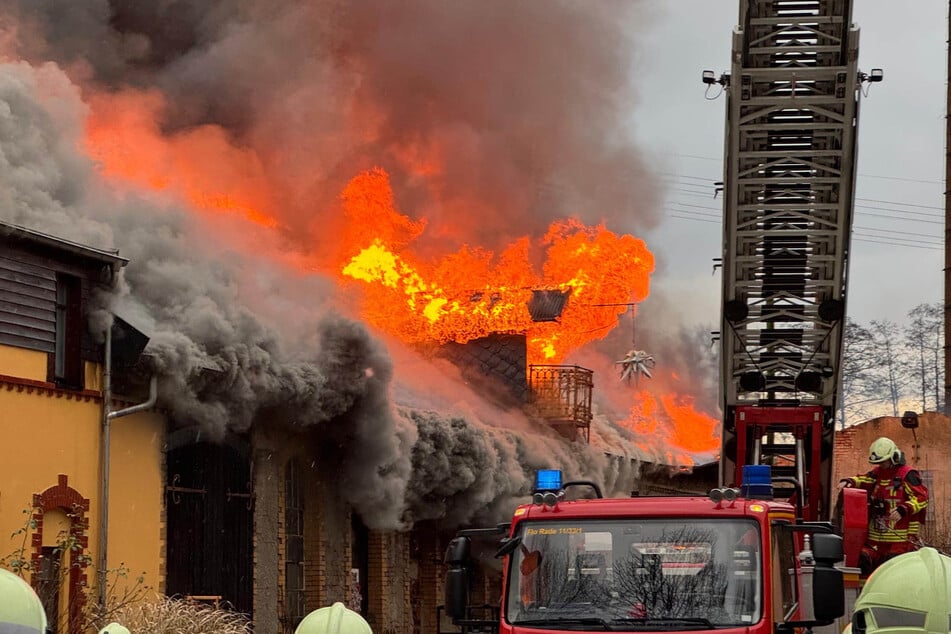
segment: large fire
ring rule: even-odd
[[[85,137],[87,153],[99,163],[103,175],[113,180],[155,190],[172,192],[197,209],[210,212],[235,213],[265,227],[276,227],[277,222],[269,185],[255,152],[232,145],[220,127],[211,125],[200,126],[169,137],[162,135],[158,124],[165,100],[158,92],[126,91],[114,94],[91,96]]]
[[[424,227],[395,210],[386,174],[378,168],[355,177],[344,192],[345,211],[353,226],[364,228],[347,243],[351,257],[340,270],[346,276],[367,283],[364,318],[409,343],[454,341],[462,343],[497,332],[527,333],[529,363],[560,362],[572,351],[590,341],[604,336],[614,327],[627,305],[645,300],[655,260],[643,241],[628,235],[618,236],[602,226],[590,227],[574,221],[554,222],[541,240],[546,256],[540,272],[534,270],[530,259],[531,239],[527,236],[514,242],[498,255],[484,249],[463,246],[459,251],[431,260],[413,255],[411,241]],[[558,321],[533,323],[527,307],[534,289],[555,289],[568,293],[568,301]]]
[[[476,245],[463,245],[454,252],[432,256],[414,247],[427,228],[426,220],[415,220],[398,210],[388,175],[380,168],[357,174],[340,194],[344,222],[339,232],[338,253],[329,262],[327,273],[360,292],[363,319],[408,343],[465,342],[501,331],[526,334],[528,363],[558,363],[587,343],[604,337],[617,326],[621,315],[647,298],[655,260],[642,239],[572,220],[554,221],[543,235],[517,238],[497,253]],[[128,92],[91,97],[85,144],[104,176],[115,182],[171,193],[201,212],[234,214],[268,229],[281,225],[274,188],[253,151],[234,146],[218,127],[208,125],[166,137],[157,123],[163,102],[157,93]],[[667,459],[690,465],[692,455],[716,450],[716,420],[694,409],[692,399],[673,392],[657,396],[644,389],[632,394],[635,403],[627,420],[618,422],[636,433],[677,448]],[[558,290],[569,298],[556,322],[534,322],[527,307],[535,290]],[[661,416],[671,423],[657,426]],[[329,260],[315,255],[311,262]]]

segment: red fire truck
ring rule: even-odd
[[[833,513],[832,455],[839,392],[855,177],[855,154],[860,86],[883,79],[880,69],[862,74],[857,68],[859,29],[851,22],[851,0],[740,0],[739,22],[734,29],[730,72],[703,71],[703,83],[726,96],[723,192],[723,227],[720,379],[723,416],[719,487],[705,497],[603,499],[593,483],[559,482],[555,473],[541,475],[533,502],[517,508],[509,523],[490,531],[504,535],[498,555],[503,558],[502,597],[495,618],[474,619],[466,600],[472,537],[486,531],[462,531],[447,550],[446,612],[465,629],[490,629],[501,633],[587,631],[661,632],[716,629],[734,632],[776,632],[824,625],[833,632],[857,590],[856,562],[868,516],[863,492],[846,490],[841,512]],[[594,499],[569,500],[566,493],[579,484],[595,491]]]
[[[726,632],[772,632],[827,625],[838,632],[836,621],[845,615],[849,588],[857,578],[853,569],[843,569],[843,541],[829,522],[805,522],[798,518],[795,505],[772,499],[769,467],[746,469],[746,481],[740,490],[732,488],[713,489],[708,497],[639,497],[604,499],[595,483],[578,481],[562,482],[559,470],[539,471],[532,502],[516,508],[511,523],[491,529],[462,530],[447,548],[446,612],[465,631],[490,631],[502,634],[579,631],[663,632],[718,630]],[[501,600],[497,612],[477,617],[468,602],[473,537],[503,534],[497,556],[503,559]],[[594,497],[566,500],[569,491],[581,487],[593,492]]]

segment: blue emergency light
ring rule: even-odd
[[[769,465],[743,465],[742,471],[741,496],[752,499],[773,499],[771,468]]]
[[[562,474],[561,470],[551,469],[544,469],[536,471],[535,492],[559,492],[562,488]]]

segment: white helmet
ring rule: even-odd
[[[107,625],[100,630],[98,634],[131,634],[130,630],[120,624],[114,622]]]
[[[360,614],[349,609],[340,602],[336,602],[331,606],[318,609],[306,615],[296,629],[294,634],[372,634],[372,630],[367,622]]]
[[[11,632],[19,634],[45,634],[48,625],[45,610],[39,598],[29,584],[17,575],[4,569],[0,569],[0,634]]]

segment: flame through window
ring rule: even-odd
[[[712,519],[696,521],[633,520],[595,521],[525,522],[520,529],[521,544],[510,559],[506,612],[508,622],[554,629],[646,629],[697,629],[709,627],[749,626],[761,618],[761,554],[759,529],[753,521]],[[657,627],[660,618],[669,626]]]

